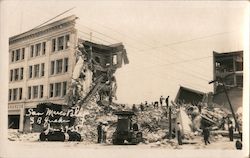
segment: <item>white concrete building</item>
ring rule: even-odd
[[[26,128],[25,117],[25,111],[29,108],[35,108],[38,103],[47,102],[51,102],[59,104],[65,104],[64,96],[66,95],[68,86],[70,85],[72,74],[76,60],[74,54],[78,39],[77,34],[77,30],[75,27],[76,16],[71,16],[55,22],[39,27],[9,38],[9,99],[8,110],[9,128],[15,128],[20,130],[18,131],[22,131]]]

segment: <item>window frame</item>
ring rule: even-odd
[[[9,92],[8,101],[12,101],[12,89],[9,89]]]
[[[34,67],[34,78],[40,77],[39,76],[39,74],[40,64],[35,64]]]
[[[65,36],[59,36],[61,37],[57,37],[57,51],[60,51],[65,49],[65,45],[64,47],[65,43]]]
[[[28,88],[28,94],[27,98],[30,99],[32,98],[32,89],[30,85]]]
[[[44,92],[43,93],[44,89],[44,87],[45,86],[41,85],[39,87],[39,98],[43,98]]]
[[[17,69],[14,69],[14,81],[18,81],[19,79],[19,68],[15,68]]]
[[[55,73],[55,61],[53,59],[50,64],[50,68],[51,66],[50,71],[50,75],[54,75]]]
[[[53,96],[57,97],[61,97],[61,93],[62,89],[61,82],[57,82],[56,84],[55,82],[55,95]]]
[[[45,55],[46,53],[46,42],[42,42],[42,55]]]
[[[50,83],[49,88],[50,88],[49,91],[49,98],[53,98],[54,96],[54,84],[52,83]]]
[[[23,80],[23,74],[24,68],[22,66],[20,69],[20,80]]]
[[[19,89],[15,88],[13,90],[13,101],[16,101],[18,96],[17,97],[18,93],[17,95],[18,91],[18,90]]]
[[[19,95],[18,93],[19,100],[22,100],[22,91],[23,93],[22,88],[19,88]]]
[[[30,65],[29,68],[29,77],[30,79],[33,78],[33,65]]]
[[[63,71],[63,59],[60,59],[56,60],[56,74],[61,74]]]
[[[33,93],[32,91],[33,95],[33,99],[37,99],[38,97],[39,92],[38,91],[38,86],[37,85],[32,87],[33,89]]]
[[[33,58],[34,56],[34,55],[35,49],[34,51],[35,47],[36,46],[32,45],[30,47],[30,58]]]

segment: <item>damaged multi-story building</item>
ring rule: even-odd
[[[33,120],[27,117],[28,109],[36,109],[38,104],[45,103],[50,103],[54,106],[60,106],[71,107],[77,104],[83,104],[94,94],[99,93],[100,101],[105,104],[104,100],[112,101],[115,95],[116,84],[114,74],[115,70],[121,67],[122,63],[128,63],[128,59],[126,55],[126,51],[122,43],[109,45],[105,45],[88,41],[80,36],[76,25],[77,17],[73,15],[36,28],[23,33],[13,36],[9,38],[9,92],[8,115],[9,128],[19,129],[19,131],[30,131]],[[79,97],[75,94],[80,92]]]
[[[237,51],[233,52],[227,52],[223,53],[213,52],[213,61],[214,69],[213,67],[214,73],[214,80],[219,80],[217,79],[222,78],[229,96],[232,105],[234,110],[236,110],[240,107],[242,107],[243,91],[243,51]],[[229,105],[228,100],[224,91],[223,86],[222,84],[218,82],[214,82],[214,90],[213,101],[218,104],[226,107],[229,108]]]

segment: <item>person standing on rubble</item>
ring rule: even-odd
[[[140,107],[141,111],[144,111],[144,107],[142,103],[141,102]]]
[[[138,113],[138,111],[135,104],[133,104],[132,109],[132,111],[136,113],[137,111]]]
[[[166,106],[168,109],[169,103],[169,96],[165,99]]]
[[[161,96],[159,100],[160,102],[161,107],[162,107],[163,101],[163,96]]]
[[[209,127],[204,127],[203,130],[202,134],[203,134],[205,144],[206,146],[208,142],[210,145],[210,143],[209,139],[210,135]]]
[[[148,108],[148,103],[149,102],[145,101],[145,107]]]
[[[102,141],[102,133],[103,135],[102,128],[102,122],[99,122],[98,126],[97,127],[98,141],[96,142],[101,143]]]
[[[106,143],[107,132],[108,128],[108,123],[103,123],[102,128],[102,143]]]
[[[228,131],[229,129],[229,137],[230,141],[233,141],[234,129],[233,125],[232,124],[231,122],[229,125]]]
[[[178,143],[180,145],[182,145],[182,133],[181,135],[182,131],[181,133],[182,128],[179,122],[177,122],[176,130]]]

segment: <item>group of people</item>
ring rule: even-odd
[[[139,106],[140,111],[143,111],[150,106],[153,106],[153,108],[159,108],[159,104],[162,108],[163,107],[165,103],[166,108],[167,107],[169,106],[169,97],[168,95],[165,99],[162,95],[159,99],[159,101],[155,101],[150,103],[147,102],[149,101],[145,101],[145,103],[141,103]],[[133,104],[132,109],[135,113],[136,111],[137,113],[138,109],[135,104]]]
[[[97,125],[97,130],[98,138],[97,143],[106,143],[107,131],[107,127],[108,129],[107,123],[99,122],[98,127]]]

